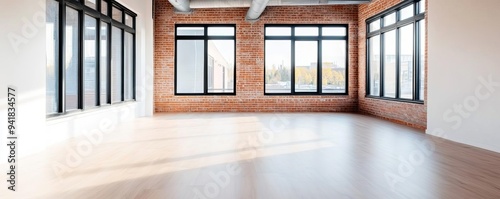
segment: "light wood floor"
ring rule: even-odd
[[[405,198],[426,199],[477,199],[481,198],[494,199],[500,198],[500,155],[495,153],[427,136],[421,131],[363,115],[338,113],[263,114],[258,113],[205,113],[201,114],[159,114],[152,118],[143,118],[129,124],[120,125],[115,131],[104,134],[102,142],[79,153],[74,150],[89,140],[83,136],[53,147],[41,154],[20,160],[20,178],[17,194],[8,193],[3,186],[0,190],[0,198],[32,198],[75,199],[79,198],[106,199],[118,198],[205,199],[217,198],[230,199],[250,198],[269,199],[356,199],[360,198],[375,199]],[[66,158],[74,153],[83,156],[80,162]]]

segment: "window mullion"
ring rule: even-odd
[[[112,23],[108,23],[110,24],[107,24],[107,48],[106,47],[107,55],[107,77],[106,81],[107,85],[107,104],[112,104],[112,79],[112,73],[111,75],[112,68],[111,63],[112,65],[112,50],[111,52],[112,46],[112,41],[113,37],[112,32],[112,27],[113,29]]]
[[[317,93],[320,94],[322,93],[322,72],[323,68],[322,59],[322,39],[318,39],[317,44],[317,63],[318,61],[317,70]],[[319,27],[319,38],[322,38],[322,29],[323,28]]]
[[[125,100],[125,47],[125,32],[124,30],[119,28],[121,31],[121,67],[121,102],[124,102]]]
[[[137,73],[136,64],[136,35],[134,32],[133,37],[132,50],[133,55],[132,62],[132,78],[133,83],[132,84],[132,92],[133,92],[132,96],[133,100],[137,100],[137,90],[136,92],[137,84],[137,80],[136,71]],[[134,19],[134,30],[135,28],[136,20],[134,16],[133,21]]]
[[[380,91],[379,96],[382,97],[384,96],[384,78],[385,72],[384,68],[385,60],[385,33],[383,34],[381,34],[380,41],[380,67],[379,65],[380,71],[380,77],[379,82],[380,86],[379,93]]]
[[[413,72],[412,77],[413,78],[412,85],[413,90],[412,95],[413,95],[411,99],[416,100],[416,78],[416,73],[417,71],[415,65],[416,67],[416,60],[415,58],[417,54],[416,53],[416,47],[415,36],[416,38],[415,32],[416,28],[415,27],[416,21],[414,21],[413,24],[412,23],[414,33],[413,34],[413,41],[412,39],[413,47],[413,53],[412,64],[413,62],[412,68]],[[418,2],[415,2],[413,5],[413,17],[414,19],[417,14],[419,5]]]
[[[203,80],[204,86],[204,94],[208,94],[208,28],[206,25],[204,28],[204,82]]]
[[[400,76],[400,71],[401,63],[400,65],[401,47],[401,33],[400,35],[401,28],[399,27],[397,27],[395,31],[396,31],[396,53],[395,62],[396,80],[395,85],[396,83],[395,94],[395,99],[400,99],[400,86],[401,88],[400,81],[401,77]],[[397,11],[396,14],[396,19],[399,23],[400,19],[400,11]]]
[[[96,91],[95,89],[96,94],[96,98],[95,100],[97,101],[96,105],[99,106],[101,105],[101,79],[101,65],[100,60],[101,50],[100,48],[101,44],[100,39],[101,41],[101,25],[103,22],[99,20],[96,19],[96,47],[95,45],[96,53],[96,59],[95,63],[96,71],[95,77],[96,75]],[[100,1],[98,1],[98,8],[100,5]]]
[[[385,61],[385,32],[384,34],[384,38],[380,43],[381,50],[380,57],[381,55],[380,74],[380,81],[379,79],[380,85],[380,94],[379,96],[383,97],[384,95],[384,88],[385,84],[384,80],[385,74],[385,65],[384,67]],[[385,22],[382,17],[381,19],[380,17],[380,32],[385,25]],[[397,19],[396,20],[397,22]],[[382,33],[381,34],[382,36]]]
[[[84,19],[85,15],[83,10],[80,10],[78,14],[79,19],[78,20],[78,25],[79,29],[78,34],[78,41],[79,45],[78,48],[79,52],[78,54],[79,58],[78,67],[78,98],[78,109],[84,110],[84,88],[85,90],[84,82],[85,78],[84,71],[84,33],[85,29],[84,24]]]
[[[400,86],[401,88],[400,81],[401,78],[400,75],[401,68],[400,70],[401,64],[400,65],[401,45],[401,36],[400,32],[401,30],[399,27],[396,31],[396,58],[395,56],[396,64],[395,62],[396,68],[396,80],[395,84],[396,84],[395,94],[395,98],[398,99],[400,98]]]
[[[66,77],[65,72],[66,72],[64,64],[66,59],[65,52],[65,34],[66,12],[66,8],[65,1],[60,1],[59,14],[59,36],[58,40],[59,50],[59,61],[58,65],[59,69],[59,73],[58,98],[59,101],[58,106],[58,112],[61,113],[65,113],[66,111],[66,80],[65,82]]]
[[[420,42],[420,22],[416,22],[418,23],[414,23],[414,49],[413,47],[414,55],[414,74],[413,79],[414,77],[413,86],[414,90],[413,95],[413,100],[417,101],[420,100],[420,77],[421,69],[420,65],[421,61],[420,59],[421,55],[420,50],[421,47]]]
[[[291,30],[292,37],[291,42],[291,94],[295,94],[295,41],[295,27],[292,27]]]
[[[370,71],[371,65],[371,60],[370,47],[371,49],[370,40],[372,38],[367,38],[366,41],[366,47],[365,52],[366,58],[365,77],[365,96],[371,95],[371,69]]]

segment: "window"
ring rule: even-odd
[[[366,92],[368,97],[380,98],[385,99],[412,102],[422,103],[424,99],[425,67],[425,12],[424,7],[425,1],[417,0],[404,2],[378,15],[371,18],[366,21],[368,33],[367,34],[367,88]]]
[[[388,15],[385,17],[384,18],[384,26],[388,26],[394,24],[396,21],[396,13],[391,13],[393,14]]]
[[[96,36],[97,28],[97,20],[94,18],[86,15],[84,19],[85,28],[84,33],[84,86],[85,90],[84,95],[84,99],[85,107],[89,107],[88,108],[97,106],[97,83],[97,62],[96,64],[97,56],[97,34]]]
[[[371,85],[369,93],[369,95],[376,96],[380,96],[380,65],[381,61],[380,60],[381,56],[380,51],[380,36],[378,35],[369,39],[369,52],[368,52],[370,63],[368,64],[369,66],[368,70],[369,78],[369,84]]]
[[[418,26],[420,30],[419,34],[420,44],[419,50],[420,49],[419,53],[420,61],[419,59],[420,77],[419,99],[422,101],[424,100],[425,84],[426,80],[425,78],[426,70],[425,66],[426,60],[426,21],[425,19],[420,21]]]
[[[308,95],[321,94],[347,94],[348,70],[347,47],[347,36],[348,25],[265,25],[265,94],[304,94]]]
[[[100,0],[86,0],[77,2],[70,0],[46,0],[47,4],[46,36],[47,46],[47,92],[47,116],[53,116],[95,108],[113,103],[135,100],[135,32],[133,28],[136,14],[114,1]],[[110,16],[101,15],[107,13],[108,5],[127,16],[128,24],[118,23]]]
[[[122,91],[123,93],[122,86],[122,70],[123,58],[122,53],[123,45],[122,40],[123,42],[122,36],[123,34],[121,29],[117,27],[113,26],[112,31],[111,62],[111,72],[112,76],[111,80],[112,90],[112,102],[114,103],[122,101]]]
[[[80,82],[78,71],[80,62],[79,55],[79,48],[80,42],[78,41],[80,32],[79,25],[79,15],[78,11],[69,7],[66,7],[66,13],[65,36],[64,40],[65,48],[65,52],[64,50],[66,60],[64,61],[65,77],[65,82],[66,88],[65,97],[66,111],[75,110],[79,108],[79,80]]]
[[[101,3],[101,13],[105,15],[108,15],[108,4],[106,0],[102,0],[100,1]]]
[[[112,18],[118,22],[122,23],[123,21],[123,13],[121,9],[117,7],[113,6],[115,7],[112,7]]]
[[[380,29],[380,24],[381,26],[380,19],[378,19],[374,21],[370,23],[369,23],[368,27],[369,25],[369,31],[376,31]]]
[[[134,35],[128,32],[125,32],[124,45],[124,97],[126,101],[133,100],[134,98],[134,89],[133,82],[135,82],[134,78],[134,39]]]
[[[396,70],[396,32],[394,29],[393,31],[387,32],[384,36],[384,56],[383,60],[384,62],[383,66],[384,76],[384,97],[390,97],[394,98],[396,95],[396,81],[397,77]]]
[[[49,114],[57,113],[59,109],[59,101],[58,97],[59,89],[59,58],[59,17],[59,5],[57,1],[53,0],[47,0],[46,11],[46,53],[47,59],[46,68],[47,72],[46,77],[46,83],[47,87],[46,96],[46,113]]]
[[[180,95],[225,95],[229,94],[233,95],[236,93],[235,88],[236,81],[235,70],[235,33],[236,29],[234,25],[176,25],[176,32],[175,83],[175,94]]]
[[[108,94],[109,89],[110,85],[108,82],[109,76],[109,70],[110,66],[109,62],[110,58],[109,54],[109,45],[110,41],[109,36],[109,24],[101,21],[100,42],[100,77],[100,104],[102,105],[109,104],[110,100],[110,96]]]
[[[133,27],[134,25],[134,18],[127,14],[125,16],[125,24],[130,27]]]
[[[97,7],[97,5],[96,0],[85,0],[85,5],[93,9],[96,9]]]

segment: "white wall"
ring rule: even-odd
[[[428,107],[428,133],[466,144],[494,151],[500,152],[500,36],[500,25],[498,21],[500,17],[500,1],[496,0],[429,0],[429,19],[428,30],[429,42]]]
[[[35,3],[31,0],[22,0],[16,1],[0,0],[0,43],[0,133],[0,147],[1,157],[6,157],[6,146],[4,145],[7,134],[7,86],[16,86],[18,95],[17,102],[18,116],[17,125],[20,138],[19,145],[23,150],[38,151],[44,148],[44,143],[37,140],[44,140],[45,128],[45,37],[45,3],[39,4]],[[11,44],[10,40],[14,40],[22,42]],[[6,158],[1,158],[0,163],[6,162]]]
[[[119,2],[138,14],[137,21],[137,102],[104,108],[75,115],[61,117],[47,120],[45,112],[45,72],[46,55],[45,44],[45,0],[19,0],[15,1],[5,0],[0,0],[0,59],[0,140],[3,144],[7,135],[7,129],[5,125],[7,121],[7,85],[16,86],[18,93],[18,101],[17,105],[18,113],[17,123],[19,136],[20,156],[26,156],[41,151],[51,144],[79,135],[86,131],[102,128],[102,123],[118,124],[142,116],[151,116],[153,112],[153,26],[151,7],[151,1],[123,0]],[[2,144],[0,148],[0,157],[6,157],[7,148]],[[12,44],[12,36],[23,43]],[[4,163],[7,158],[1,158],[0,163]]]

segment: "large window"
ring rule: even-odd
[[[235,70],[235,25],[176,25],[176,32],[175,85],[175,94],[180,95],[221,95],[228,94],[233,95],[236,93],[235,88],[236,81]]]
[[[304,94],[308,95],[321,94],[347,94],[348,70],[348,50],[347,45],[348,37],[347,33],[348,25],[265,25],[265,94]]]
[[[368,97],[421,103],[424,99],[425,73],[425,0],[415,0],[411,1],[406,1],[384,12],[367,20],[367,92]]]
[[[127,101],[133,101],[135,97],[135,19],[137,15],[113,0],[83,0],[79,1],[69,0],[46,0],[47,4],[46,36],[47,46],[47,115],[52,116],[75,112]]]

